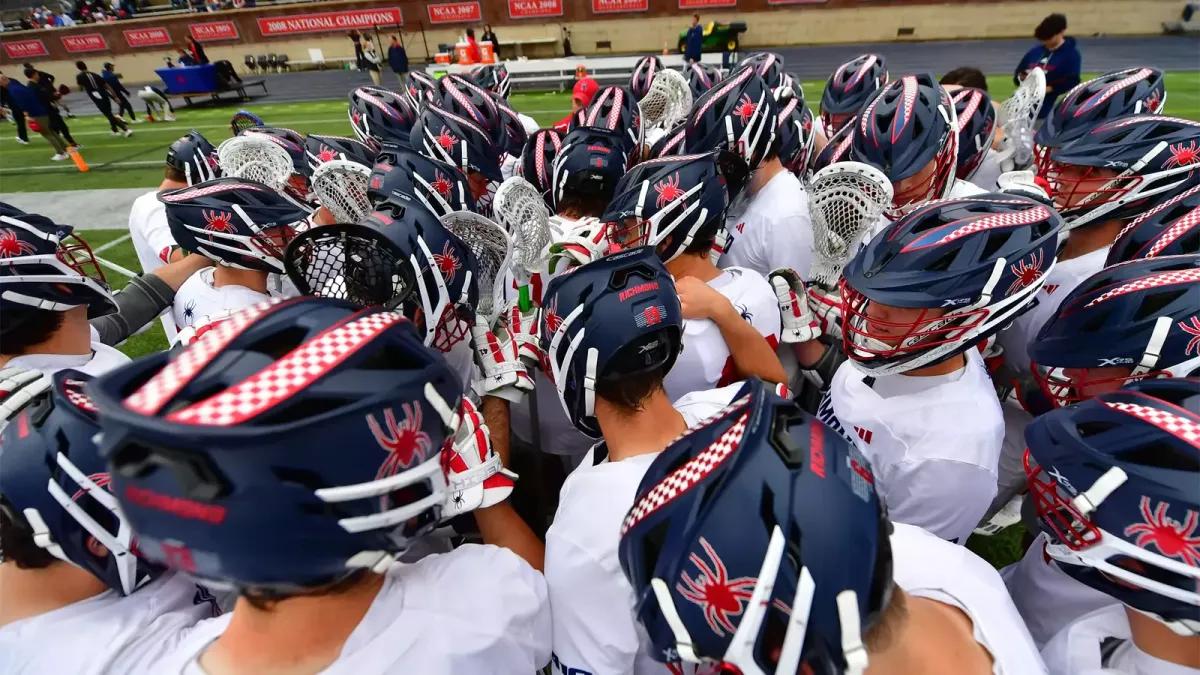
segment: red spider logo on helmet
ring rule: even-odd
[[[676,590],[688,601],[701,607],[707,623],[716,635],[734,634],[737,630],[729,618],[741,615],[752,596],[757,579],[749,576],[730,580],[724,563],[710,544],[702,537],[698,540],[708,560],[703,559],[695,553],[689,554],[689,560],[701,574],[694,579],[685,572],[681,574],[682,583],[676,584]]]
[[[403,418],[398,421],[392,408],[385,408],[383,412],[386,428],[382,428],[376,420],[373,414],[366,414],[367,424],[376,441],[388,454],[377,471],[376,480],[392,476],[422,461],[433,448],[431,437],[421,429],[422,417],[421,405],[414,403],[402,403]]]
[[[661,209],[672,202],[684,197],[686,193],[679,186],[680,179],[678,172],[666,178],[653,186],[655,191],[658,195],[656,199],[656,208]]]
[[[88,479],[94,483],[97,487],[105,489],[109,492],[112,493],[111,478],[110,473],[97,473],[86,476]],[[72,501],[77,501],[85,494],[86,490],[81,488],[74,493],[71,497]]]
[[[441,195],[446,196],[450,195],[453,186],[451,182],[442,172],[435,170],[435,177],[430,186]]]
[[[1125,536],[1136,536],[1135,545],[1144,548],[1152,545],[1164,555],[1171,558],[1179,558],[1192,567],[1200,566],[1200,536],[1196,536],[1195,532],[1200,522],[1200,514],[1188,509],[1185,521],[1181,523],[1167,516],[1168,502],[1159,502],[1151,513],[1149,497],[1143,496],[1139,504],[1139,510],[1144,522],[1128,526],[1124,531]]]
[[[1185,348],[1185,355],[1191,355],[1194,350],[1199,357],[1200,355],[1200,320],[1196,316],[1190,317],[1190,325],[1182,321],[1177,324],[1185,333],[1193,336],[1189,341]]]
[[[743,94],[733,112],[733,114],[738,116],[742,123],[747,123],[755,113],[758,106],[750,98],[748,94]]]
[[[337,153],[330,147],[322,145],[318,153],[318,158],[320,162],[325,163],[336,159]]]
[[[351,110],[351,115],[352,123],[356,126],[360,125],[362,118],[362,113],[356,109]]]
[[[210,232],[231,233],[235,232],[235,227],[231,224],[232,217],[232,213],[225,213],[213,210],[202,210],[202,215],[206,222],[204,228]]]
[[[448,129],[443,126],[435,139],[439,146],[448,151],[458,142],[457,137],[450,133]]]
[[[1031,257],[1030,261],[1020,260],[1014,264],[1010,265],[1010,269],[1016,278],[1007,290],[1010,295],[1021,289],[1029,286],[1041,278],[1043,274],[1041,269],[1044,262],[1044,257],[1042,251],[1038,250]]]
[[[1163,91],[1159,89],[1155,89],[1145,100],[1145,108],[1148,113],[1153,114],[1158,114],[1161,110],[1163,102],[1162,95]]]
[[[1168,147],[1167,149],[1171,156],[1164,162],[1163,167],[1165,169],[1176,167],[1181,167],[1197,163],[1200,158],[1200,147],[1198,147],[1196,141],[1192,141],[1186,145],[1182,142]]]
[[[444,246],[441,254],[434,254],[433,257],[435,264],[444,277],[447,285],[453,282],[457,270],[461,269],[462,265],[449,241],[447,241]]]
[[[543,311],[543,321],[546,328],[550,335],[557,333],[562,323],[562,319],[557,313],[557,297],[555,297],[547,306]]]
[[[16,230],[7,229],[0,229],[0,258],[9,258],[36,253],[36,249],[31,243],[24,241],[18,237]]]

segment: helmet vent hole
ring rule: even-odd
[[[269,411],[265,414],[247,422],[249,426],[272,426],[288,424],[306,420],[323,415],[346,406],[352,405],[358,401],[344,398],[316,398],[304,397],[291,403],[285,401]]]
[[[1167,313],[1163,311],[1190,291],[1184,290],[1176,290],[1152,294],[1147,296],[1138,308],[1134,318],[1136,320],[1141,320],[1150,317]]]
[[[1116,460],[1125,463],[1174,471],[1181,471],[1195,473],[1200,472],[1200,462],[1195,455],[1187,456],[1179,451],[1174,447],[1165,443],[1156,443],[1142,446],[1114,455]]]
[[[958,250],[950,250],[928,266],[928,269],[932,271],[948,271],[956,258],[958,254]]]
[[[1082,329],[1084,333],[1101,331],[1109,321],[1110,313],[1109,311],[1102,311],[1095,314],[1083,327]]]
[[[989,236],[986,242],[981,258],[990,259],[1007,243],[1010,237],[1007,233],[997,233]]]
[[[295,326],[290,328],[267,335],[261,339],[251,343],[246,347],[247,351],[262,353],[275,359],[279,359],[299,346],[308,335],[308,329],[299,326]]]

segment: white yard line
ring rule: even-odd
[[[137,273],[107,260],[98,256],[94,257],[98,263],[131,278],[137,276]]]
[[[93,256],[115,247],[131,239],[131,234],[128,233],[107,243],[93,249]]]

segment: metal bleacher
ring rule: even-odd
[[[552,90],[565,91],[574,85],[577,66],[586,66],[588,76],[594,78],[599,85],[622,84],[628,83],[631,71],[641,56],[595,57],[578,56],[531,60],[512,60],[502,62],[508,70],[513,90]],[[431,75],[442,72],[453,73],[469,72],[480,65],[463,66],[456,64],[432,64],[425,67]],[[684,58],[679,53],[660,57],[665,67],[678,69],[684,65]],[[721,67],[722,54],[703,54],[702,62]]]

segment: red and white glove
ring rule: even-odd
[[[769,280],[776,294],[782,321],[781,342],[791,344],[803,343],[819,337],[823,331],[809,307],[806,288],[804,282],[795,271],[787,268],[778,268],[769,273]]]
[[[722,225],[715,235],[713,245],[710,251],[710,259],[713,265],[718,265],[720,259],[727,249],[730,241],[730,237],[727,229]]]
[[[490,432],[474,404],[469,399],[463,398],[459,412],[459,424],[452,441],[447,469],[448,491],[442,514],[443,521],[477,509],[493,506],[508,498],[518,476],[504,468],[499,458],[493,451],[490,440]]]
[[[494,330],[488,328],[485,318],[477,316],[470,330],[476,365],[480,371],[481,379],[474,384],[479,395],[494,396],[516,403],[521,401],[527,393],[533,390],[534,383],[518,354],[518,343],[512,338],[503,322],[498,322]]]
[[[236,309],[227,309],[203,317],[193,323],[193,325],[184,327],[177,332],[175,340],[172,345],[173,348],[184,347],[191,345],[207,332],[240,311]]]
[[[560,240],[552,244],[549,269],[552,274],[571,267],[581,266],[607,255],[611,249],[607,236],[607,227],[596,218],[585,218],[573,224]]]
[[[507,327],[517,348],[517,354],[526,369],[526,373],[532,373],[540,362],[541,349],[538,323],[539,311],[538,307],[532,307],[527,311],[521,311],[519,303],[513,302],[502,315],[507,319]]]
[[[840,287],[836,287],[831,291],[827,291],[813,284],[808,290],[809,307],[819,324],[821,331],[837,340],[841,340],[843,317]]]

